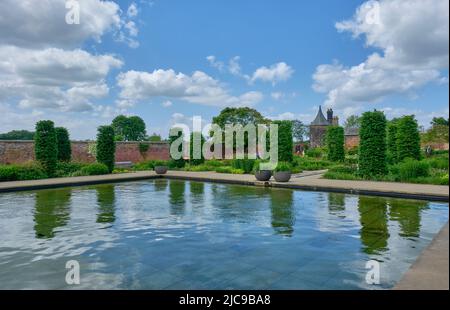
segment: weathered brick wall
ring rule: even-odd
[[[345,148],[350,149],[359,146],[360,140],[360,139],[359,135],[346,135],[345,138]]]
[[[140,142],[116,142],[116,161],[130,161],[134,163],[146,160],[167,160],[170,158],[169,151],[169,144],[164,142],[142,142],[149,145],[148,149],[145,153],[141,154],[139,147]],[[12,141],[0,140],[0,164],[5,164],[22,163],[34,160],[34,141]],[[95,162],[95,157],[88,150],[94,146],[90,145],[94,142],[76,141],[71,141],[72,155],[72,160],[78,162]]]

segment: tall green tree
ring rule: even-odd
[[[365,177],[370,177],[379,175],[383,175],[387,173],[386,140],[386,118],[383,112],[377,110],[363,113],[361,120],[360,133],[359,160],[359,172]]]
[[[345,157],[344,144],[344,129],[339,126],[330,126],[327,128],[326,139],[328,151],[328,159],[331,161],[344,161]]]
[[[308,126],[305,125],[302,121],[298,120],[292,120],[292,127],[293,137],[296,142],[302,142],[304,141],[304,137],[308,135]]]
[[[36,123],[36,131],[34,139],[35,141],[35,156],[36,160],[40,162],[46,172],[48,176],[53,176],[55,172],[57,161],[58,156],[57,139],[55,128],[53,122],[49,120],[43,120]]]
[[[212,123],[219,125],[223,130],[226,124],[239,124],[243,126],[250,124],[255,124],[253,125],[262,124],[267,124],[269,121],[265,118],[256,110],[248,107],[232,108],[227,107],[220,112],[220,114],[212,119]]]
[[[132,141],[141,141],[145,140],[146,136],[146,127],[145,123],[142,118],[136,116],[132,116],[128,117],[124,115],[120,115],[113,119],[111,126],[113,127],[115,134],[115,140]]]
[[[401,161],[407,158],[410,158],[420,160],[420,135],[417,121],[413,115],[402,116],[398,121],[397,128],[397,142],[398,160]]]
[[[11,131],[6,133],[0,134],[0,140],[33,140],[35,134],[36,133],[25,130],[13,130]]]
[[[344,123],[344,128],[348,129],[351,128],[360,128],[361,122],[361,117],[360,117],[356,115],[350,115],[346,120]]]
[[[116,147],[115,140],[115,135],[114,130],[112,126],[99,126],[97,135],[96,152],[96,156],[97,162],[105,164],[108,168],[109,172],[113,171],[115,163],[115,151]]]
[[[63,161],[68,162],[71,160],[71,145],[68,131],[66,128],[62,127],[56,127],[55,129],[57,138],[58,158],[59,161]]]
[[[398,162],[398,158],[397,137],[397,128],[398,124],[397,123],[398,119],[393,119],[387,123],[387,157],[388,163],[393,164],[397,162]]]
[[[182,138],[184,141],[184,137],[183,130],[180,128],[174,128],[175,131],[179,133],[176,135],[169,135],[169,145],[171,146],[174,141],[180,138]],[[185,166],[185,161],[183,157],[182,155],[179,159],[173,159],[171,153],[171,156],[174,167],[181,168]],[[181,153],[182,154],[183,150],[183,144],[180,144],[178,147],[177,151]]]
[[[292,121],[283,120],[285,121],[274,121],[273,123],[278,125],[278,161],[292,162],[293,158],[293,142],[292,125]]]
[[[433,117],[432,122],[431,120],[431,124],[432,126],[436,125],[440,125],[449,126],[449,119],[445,119],[444,117]]]

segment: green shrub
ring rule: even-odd
[[[301,157],[295,156],[292,164],[293,168],[298,168],[302,170],[320,170],[325,169],[331,166],[331,162],[325,160],[307,157]]]
[[[325,156],[325,153],[323,148],[317,147],[315,148],[311,148],[305,151],[305,155],[308,157],[317,158],[321,158]]]
[[[109,167],[104,164],[100,163],[93,163],[83,167],[81,170],[82,175],[89,175],[87,176],[94,175],[101,175],[110,173]]]
[[[338,165],[331,167],[328,171],[336,173],[349,174],[355,174],[357,173],[357,169],[356,166],[341,165]]]
[[[363,113],[361,120],[360,134],[359,157],[359,164],[360,174],[366,177],[370,177],[384,175],[387,173],[386,142],[386,120],[384,112],[376,111]]]
[[[286,171],[290,171],[292,170],[292,166],[287,162],[281,161],[282,162],[278,162],[277,167],[276,165],[275,171],[280,171],[278,172]]]
[[[139,143],[138,146],[139,151],[142,156],[144,156],[147,151],[148,151],[150,146],[149,145],[148,143]]]
[[[357,146],[350,148],[346,150],[347,154],[347,155],[351,156],[360,154],[359,153],[359,147]]]
[[[401,161],[408,158],[419,160],[421,155],[420,146],[420,136],[417,122],[413,115],[402,116],[399,120],[398,118],[397,129],[397,144],[398,160]]]
[[[449,168],[449,161],[448,156],[444,157],[432,157],[425,160],[430,166],[432,168],[439,169],[443,169],[448,170]]]
[[[48,176],[53,176],[55,171],[58,157],[57,137],[53,122],[49,120],[44,120],[36,123],[35,144],[35,157],[37,161],[39,161]]]
[[[109,173],[113,171],[115,163],[115,150],[116,146],[114,136],[115,138],[114,130],[112,126],[100,126],[98,129],[96,149],[97,157],[97,162],[105,165],[108,167]]]
[[[328,160],[333,161],[342,161],[345,159],[344,142],[344,129],[339,126],[328,126],[326,134],[326,138],[328,153]]]
[[[345,156],[345,158],[344,162],[347,164],[351,165],[355,165],[359,163],[359,159],[358,155],[349,155]]]
[[[170,159],[167,164],[170,169],[178,168],[182,168],[185,167],[185,160],[181,159],[178,160]]]
[[[327,179],[346,180],[360,180],[361,178],[356,175],[352,173],[346,173],[330,171],[328,171],[322,176]]]
[[[215,170],[215,172],[220,173],[232,173],[233,169],[232,167],[228,166],[223,166],[221,167],[217,167]]]
[[[66,177],[70,176],[75,172],[80,170],[88,164],[72,162],[58,162],[56,166],[55,176],[58,177]]]
[[[292,121],[288,121],[276,121],[273,123],[278,124],[278,160],[281,161],[291,162],[293,159],[293,146],[292,125]]]
[[[245,172],[244,170],[240,169],[232,169],[231,172],[233,174],[244,174]]]
[[[397,133],[397,123],[398,119],[390,120],[387,124],[387,157],[388,163],[393,164],[398,162]]]
[[[43,168],[40,164],[36,163],[25,163],[27,164],[15,165],[0,165],[0,181],[12,181],[29,180],[44,179],[48,177]]]
[[[242,170],[246,173],[248,173],[252,172],[253,167],[256,160],[252,159],[234,159],[233,161],[232,159],[231,165],[234,169],[238,169]]]
[[[151,161],[140,162],[133,165],[133,170],[136,171],[140,171],[153,170],[154,168],[154,162],[153,160],[149,160]]]
[[[424,161],[419,161],[412,159],[406,159],[406,160],[390,167],[390,173],[400,181],[408,181],[420,177],[428,177],[430,174],[430,167],[428,163]]]
[[[168,161],[160,160],[157,160],[153,161],[153,163],[154,167],[159,166],[166,166],[168,165]]]
[[[208,160],[204,163],[207,165],[211,167],[218,167],[223,166],[225,165],[223,161],[212,159],[210,160]]]
[[[58,160],[60,161],[69,162],[71,159],[71,145],[69,137],[69,134],[67,129],[63,127],[56,127],[55,129],[57,140],[57,148]]]

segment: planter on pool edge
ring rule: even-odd
[[[275,181],[280,182],[288,182],[290,180],[291,176],[291,172],[289,171],[277,171],[279,172],[274,172],[274,175]]]
[[[167,166],[156,166],[155,165],[154,170],[156,173],[157,174],[165,174],[167,172],[168,168]]]
[[[272,172],[269,170],[260,170],[255,172],[255,178],[259,181],[267,181],[271,178]]]

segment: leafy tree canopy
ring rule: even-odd
[[[292,133],[293,137],[296,142],[302,142],[304,141],[304,137],[308,135],[308,126],[303,123],[302,121],[298,120],[292,120]]]
[[[434,117],[431,122],[432,127],[433,126],[438,125],[449,126],[449,119],[445,119],[444,117]]]
[[[212,123],[219,125],[222,128],[224,128],[226,124],[239,124],[243,126],[250,124],[267,124],[268,120],[261,115],[257,110],[247,107],[235,108],[231,108],[227,107],[220,112],[220,114],[212,119]]]
[[[116,140],[131,141],[141,141],[145,140],[146,136],[146,127],[145,123],[142,118],[136,116],[132,116],[128,117],[124,115],[119,115],[112,121],[112,125],[115,134]]]
[[[36,133],[25,130],[13,130],[11,131],[6,133],[0,134],[0,140],[33,140],[35,134]]]
[[[360,117],[356,115],[352,115],[348,117],[344,123],[344,127],[347,129],[352,128],[359,128],[361,123],[361,117]]]

